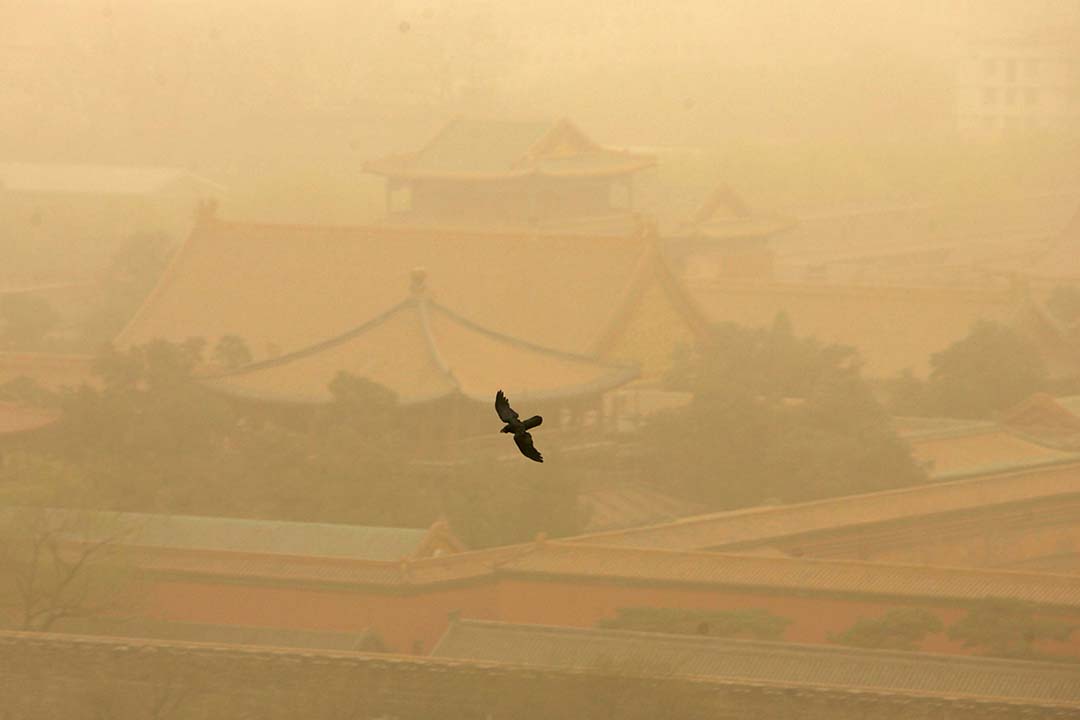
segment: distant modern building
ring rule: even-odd
[[[995,139],[1015,133],[1072,131],[1080,117],[1080,5],[1073,0],[954,0],[950,2],[928,2],[926,12],[951,33],[953,46],[956,127],[959,132],[972,138]]]
[[[1004,134],[1035,131],[1048,132],[1075,131],[1080,115],[1080,30],[1056,27],[1020,36],[994,36],[969,38],[964,43],[957,69],[956,110],[958,130],[970,136],[998,137]]]
[[[594,142],[568,120],[533,122],[455,118],[419,151],[370,161],[365,170],[386,178],[386,208],[388,221],[400,223],[499,229],[524,227],[557,232],[624,233],[635,225],[634,174],[656,164],[651,156],[607,148]]]

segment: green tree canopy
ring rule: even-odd
[[[791,620],[760,608],[752,608],[733,610],[716,610],[644,607],[618,608],[616,617],[599,620],[596,626],[604,628],[679,634],[689,634],[727,638],[740,637],[764,640],[780,640]]]
[[[851,627],[842,633],[830,638],[833,642],[850,646],[875,649],[916,650],[927,634],[941,632],[944,626],[939,618],[931,612],[921,608],[909,607],[890,610],[885,615],[875,618],[861,618]]]
[[[252,362],[253,356],[246,342],[239,336],[230,334],[221,337],[213,350],[213,361],[219,366],[227,370],[234,370]]]
[[[1028,341],[1009,327],[988,321],[980,321],[973,326],[968,335],[931,357],[931,372],[927,381],[921,381],[909,373],[900,376],[892,385],[892,405],[895,413],[962,418],[987,418],[1047,387],[1047,372],[1037,349]]]
[[[1046,370],[1036,349],[1013,330],[1000,324],[984,321],[976,324],[967,336],[931,358],[931,373],[928,391],[940,414],[953,417],[984,417],[1015,404],[1043,387],[1046,381]]]
[[[695,499],[717,508],[741,507],[775,499],[796,501],[903,486],[924,480],[924,476],[890,426],[889,418],[862,378],[858,356],[850,348],[822,345],[813,340],[795,336],[783,315],[768,329],[752,329],[729,325],[718,326],[706,343],[678,358],[669,380],[671,388],[693,391],[693,400],[686,408],[658,415],[648,424],[642,437],[647,465],[655,476],[671,478],[674,486]]]
[[[949,638],[962,641],[966,647],[981,647],[986,654],[1002,657],[1019,658],[1036,658],[1040,656],[1035,643],[1045,640],[1066,641],[1075,627],[1050,617],[1038,616],[1034,605],[1020,600],[996,598],[986,598],[970,609],[966,616],[948,628]]]

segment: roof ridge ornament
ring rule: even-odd
[[[413,294],[421,294],[427,292],[427,269],[421,266],[412,269],[410,273],[410,289]]]
[[[218,210],[218,201],[214,198],[204,198],[198,202],[195,211],[196,224],[203,224],[211,222],[217,218]]]

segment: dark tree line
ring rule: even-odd
[[[341,373],[328,385],[334,400],[325,406],[284,409],[234,401],[201,385],[196,375],[209,356],[215,366],[235,367],[251,357],[241,339],[226,336],[209,349],[202,339],[176,343],[158,341],[120,351],[110,348],[95,359],[100,387],[81,386],[55,395],[23,379],[0,387],[0,397],[60,407],[63,418],[47,431],[6,449],[0,459],[0,502],[123,510],[393,526],[425,527],[444,516],[469,545],[492,545],[530,539],[540,532],[563,536],[581,530],[576,508],[577,486],[572,470],[544,480],[505,474],[504,468],[481,461],[429,468],[415,462],[418,448],[428,445],[437,417],[429,419],[400,407],[393,392],[368,380]]]
[[[717,327],[707,342],[680,357],[669,377],[669,388],[692,391],[693,399],[687,408],[657,416],[644,432],[645,459],[655,476],[669,478],[674,488],[715,508],[736,508],[772,501],[792,502],[899,487],[926,480],[891,427],[890,417],[860,373],[860,361],[854,350],[795,336],[784,315],[770,327],[756,330],[727,324]]]
[[[1075,661],[1075,658],[1044,652],[1039,645],[1047,641],[1065,642],[1070,638],[1075,626],[1041,613],[1037,605],[1019,600],[988,597],[970,604],[964,617],[947,627],[933,611],[919,607],[898,607],[876,617],[861,618],[845,631],[829,636],[832,643],[867,649],[917,651],[928,635],[944,633],[950,638],[985,655],[1013,659]],[[646,632],[781,641],[791,620],[761,608],[743,608],[731,610],[716,610],[646,607],[627,607],[618,609],[616,617],[599,620],[596,627]]]

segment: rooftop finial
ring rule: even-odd
[[[420,293],[426,291],[427,275],[426,269],[422,267],[416,267],[411,272],[411,289],[413,293]]]
[[[212,220],[217,216],[218,204],[216,198],[208,197],[199,201],[196,210],[196,218],[197,222],[208,222]]]

